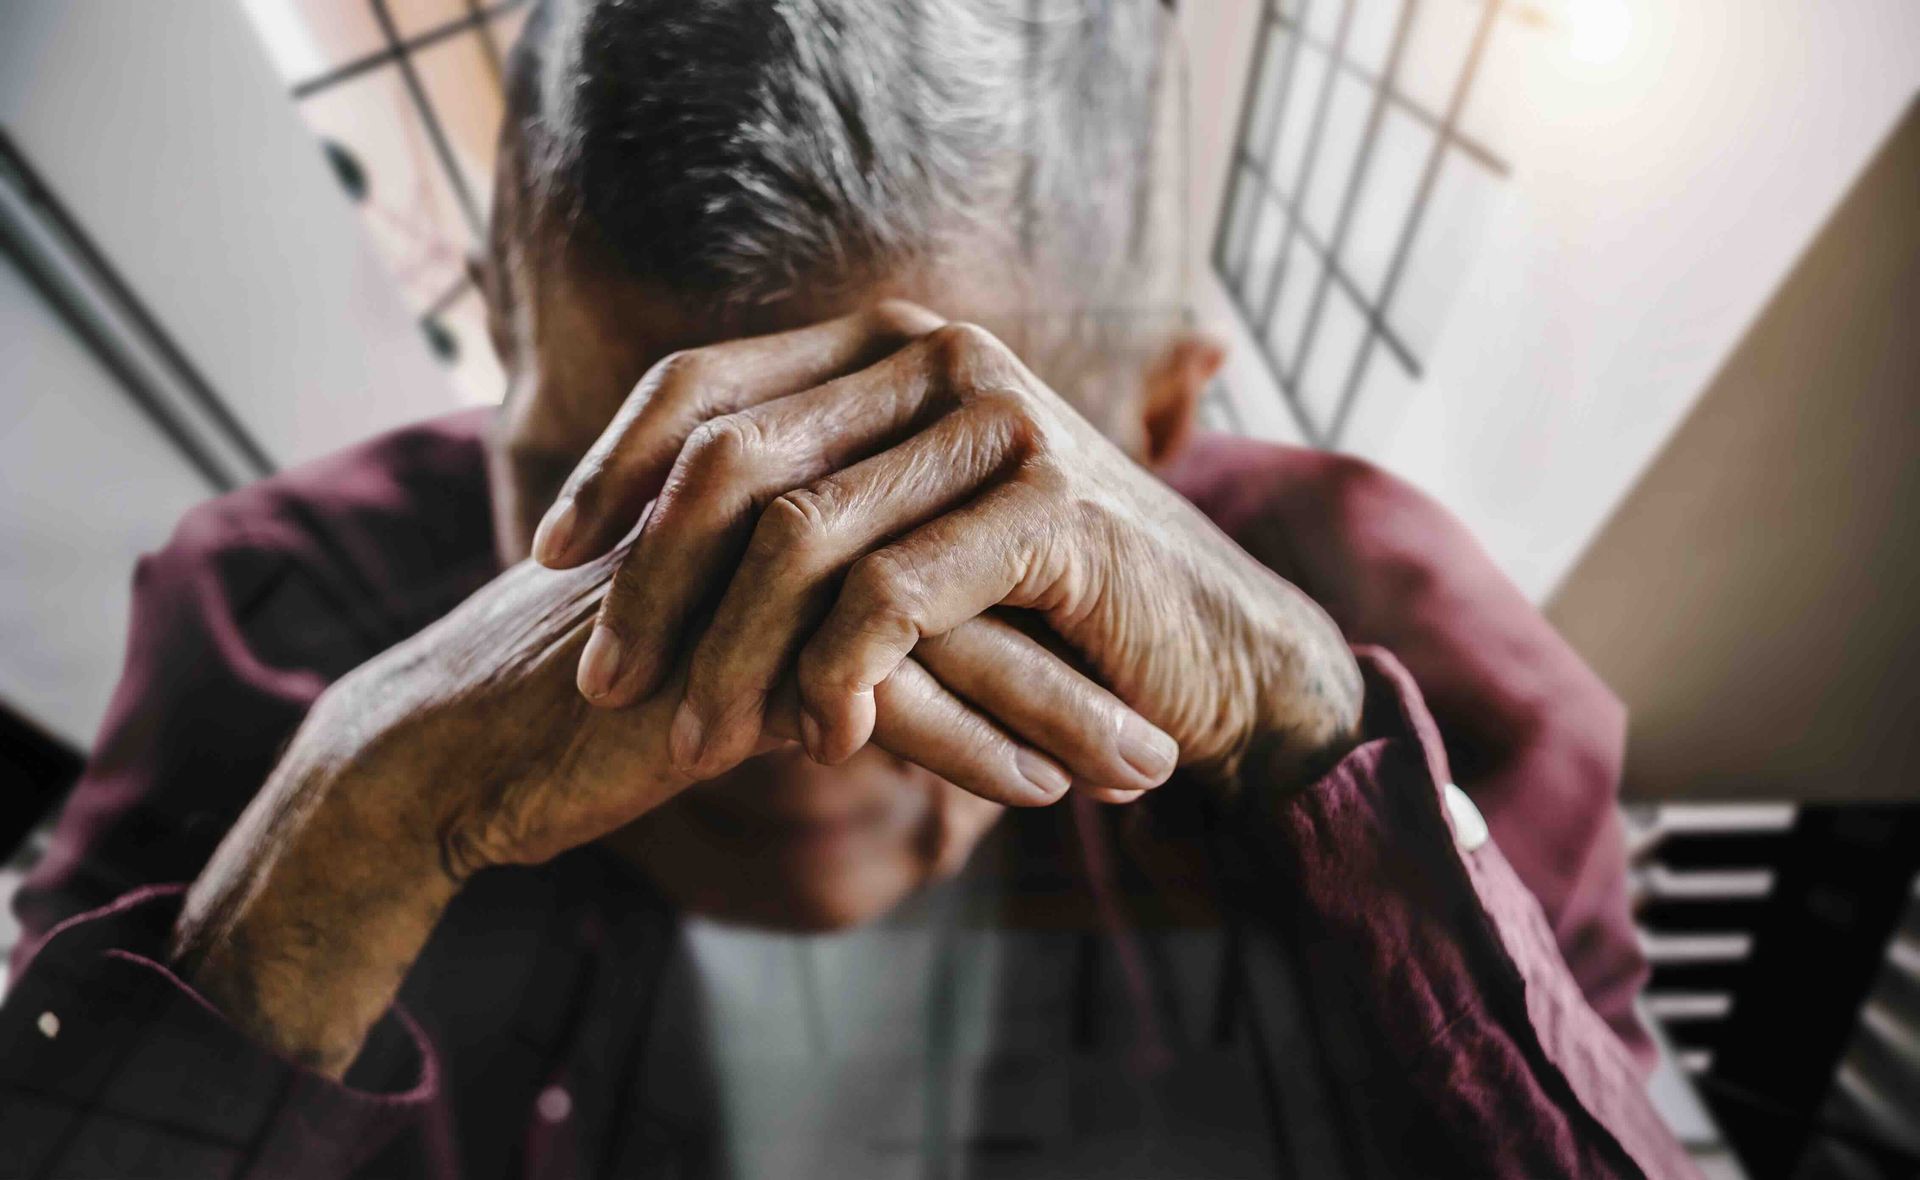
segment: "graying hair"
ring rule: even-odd
[[[569,240],[599,263],[729,305],[771,302],[805,291],[857,284],[907,265],[936,264],[954,247],[1004,249],[1010,286],[1042,284],[1086,298],[1119,299],[1165,265],[1171,217],[1160,96],[1168,62],[1165,14],[1158,0],[547,0],[528,24],[513,70],[520,148],[537,203],[560,213]],[[1042,297],[1029,289],[1009,292],[1011,305]]]

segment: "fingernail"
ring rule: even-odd
[[[577,520],[577,510],[573,498],[567,497],[556,502],[543,517],[536,530],[532,545],[532,553],[536,561],[550,566],[561,559],[571,543]]]
[[[800,720],[802,743],[809,757],[817,762],[823,762],[822,753],[822,730],[819,722],[809,713],[803,711]]]
[[[1177,765],[1179,754],[1178,744],[1171,736],[1137,718],[1130,718],[1122,725],[1119,737],[1119,751],[1123,759],[1139,774],[1157,784],[1170,775]]]
[[[1068,776],[1062,769],[1030,750],[1020,749],[1016,751],[1016,765],[1022,775],[1050,799],[1058,796],[1066,791],[1070,783]]]
[[[580,691],[590,699],[599,699],[611,691],[619,675],[622,655],[622,644],[618,636],[605,626],[594,628],[582,654],[577,677],[577,684]]]
[[[687,770],[697,765],[704,741],[704,723],[688,702],[683,701],[673,719],[669,734],[669,756],[672,764],[678,769]]]

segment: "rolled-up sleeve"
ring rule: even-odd
[[[1289,948],[1322,1036],[1336,1043],[1329,1056],[1346,1095],[1333,1107],[1346,1122],[1344,1137],[1389,1174],[1485,1176],[1691,1176],[1695,1169],[1648,1101],[1639,1065],[1589,1004],[1570,975],[1538,905],[1458,791],[1450,792],[1445,749],[1411,676],[1381,648],[1357,650],[1368,685],[1367,740],[1315,785],[1274,802],[1249,783],[1244,866],[1251,866],[1252,908]]]
[[[344,1085],[257,1047],[167,967],[162,952],[185,888],[156,885],[59,924],[33,949],[0,1008],[0,1138],[6,1145],[5,1176],[123,1176],[336,1177],[346,1175],[427,1111],[436,1098],[437,1070],[430,1044],[415,1023],[397,1007],[380,1022]]]

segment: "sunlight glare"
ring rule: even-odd
[[[1570,42],[1570,53],[1574,59],[1592,65],[1606,65],[1618,58],[1625,49],[1631,37],[1633,26],[1632,14],[1625,0],[1569,0],[1567,7],[1567,20]]]

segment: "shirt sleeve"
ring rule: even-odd
[[[1483,814],[1511,870],[1535,897],[1569,970],[1591,1005],[1610,1025],[1647,1074],[1655,1051],[1633,1005],[1650,972],[1630,918],[1625,837],[1617,802],[1628,727],[1626,709],[1457,520],[1422,493],[1382,472],[1364,467],[1335,481],[1343,488],[1334,498],[1343,550],[1329,561],[1332,537],[1322,538],[1314,592],[1339,605],[1334,612],[1351,642],[1384,646],[1419,684],[1425,712],[1435,721],[1456,782]]]
[[[1646,1073],[1656,1053],[1633,1005],[1650,972],[1630,919],[1625,839],[1617,803],[1627,724],[1626,709],[1450,512],[1407,482],[1353,457],[1215,436],[1204,440],[1165,474],[1253,555],[1308,592],[1335,620],[1351,643],[1386,647],[1419,684],[1426,709],[1437,722],[1457,783],[1484,816],[1510,867],[1536,899],[1572,976]]]
[[[244,506],[264,493],[249,489],[190,509],[165,547],[142,558],[135,571],[128,645],[123,670],[84,772],[63,806],[48,849],[12,900],[25,936],[15,951],[15,969],[27,946],[65,919],[95,909],[141,885],[192,880],[276,763],[280,751],[332,674],[307,652],[270,641],[274,633],[291,633],[313,649],[331,642],[353,660],[366,644],[341,642],[338,610],[328,608],[308,571],[283,555],[288,546],[259,535],[282,525]]]
[[[1537,901],[1484,832],[1455,831],[1444,799],[1450,781],[1445,749],[1411,675],[1383,649],[1357,649],[1368,686],[1366,741],[1315,785],[1268,805],[1254,782],[1242,797],[1254,814],[1237,846],[1257,927],[1283,945],[1296,969],[1345,1101],[1333,1104],[1346,1141],[1388,1175],[1692,1177],[1696,1170],[1650,1104],[1636,1060],[1586,1001],[1567,968]]]
[[[292,1178],[347,1176],[401,1130],[421,1119],[436,1098],[438,1071],[430,1044],[413,1020],[396,1006],[376,1027],[345,1085],[260,1049],[164,965],[163,948],[185,892],[180,885],[139,888],[107,906],[63,921],[26,954],[25,968],[0,1006],[0,1142],[6,1143],[7,1174],[29,1176],[165,1175]]]

